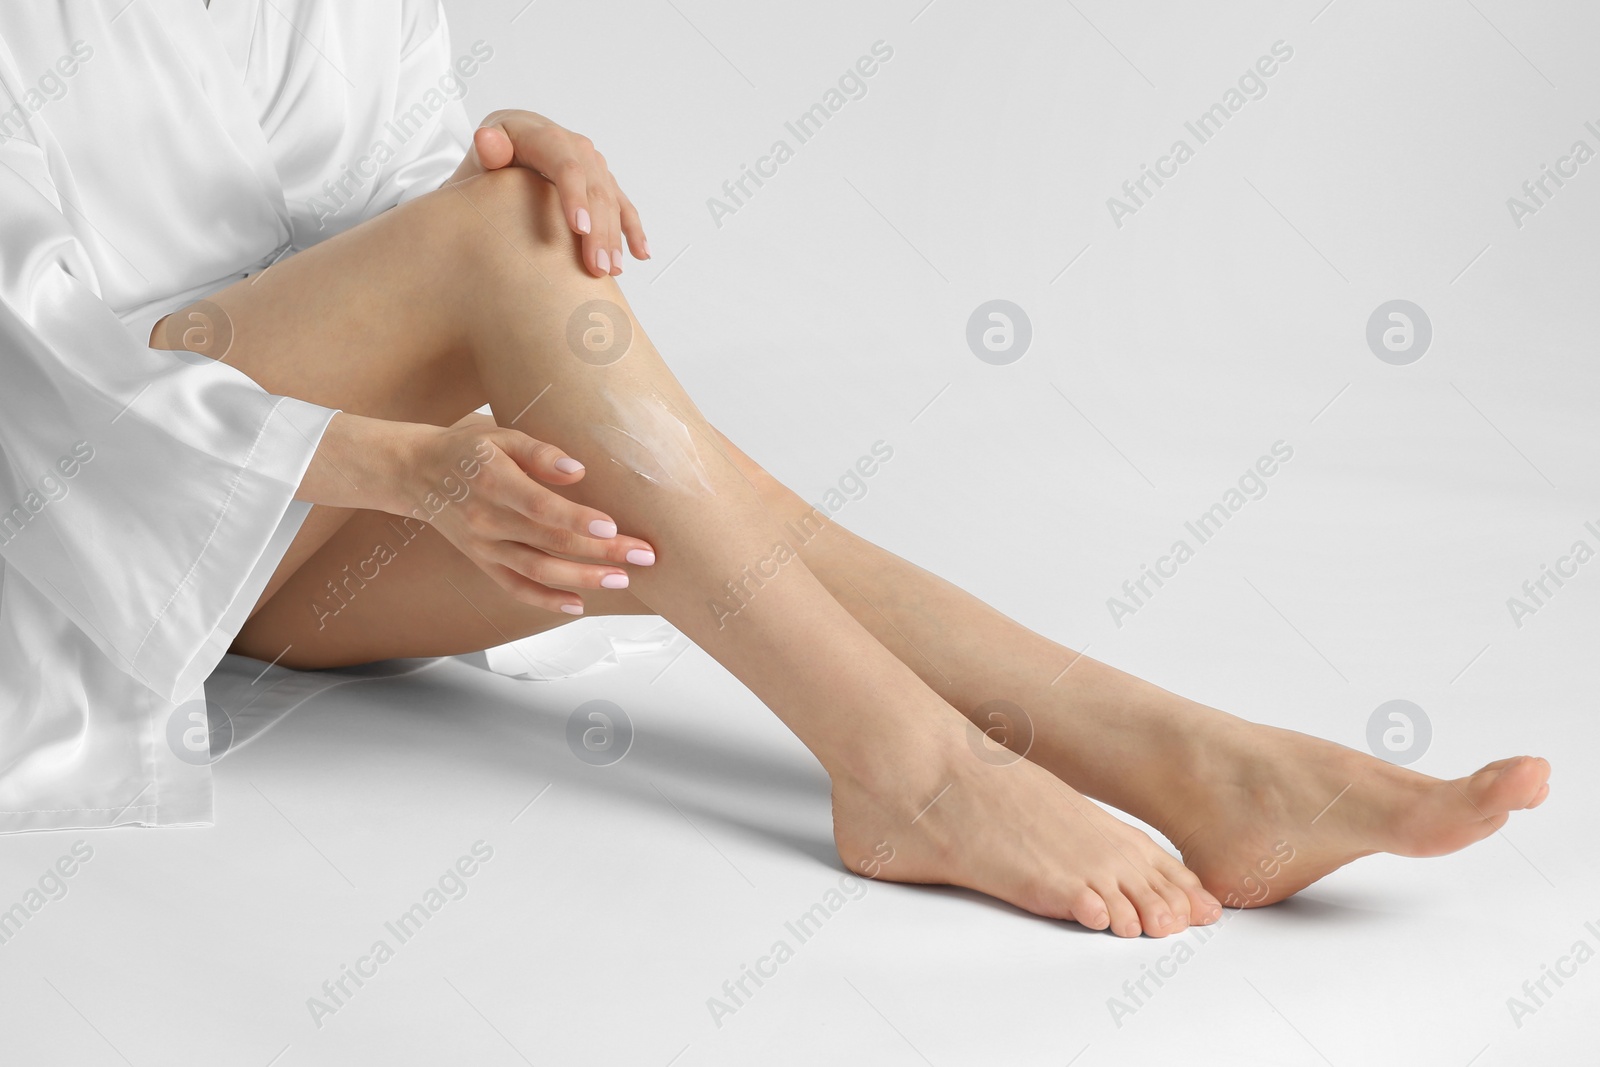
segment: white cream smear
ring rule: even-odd
[[[590,428],[613,462],[656,485],[681,491],[715,494],[690,430],[673,412],[668,404],[652,390],[646,388],[637,393],[607,393],[606,397],[611,409],[611,421],[597,423]]]

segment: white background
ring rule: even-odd
[[[1518,627],[1506,601],[1600,522],[1595,297],[1600,158],[1516,226],[1505,201],[1600,123],[1599,14],[1588,5],[1350,0],[1221,4],[728,2],[452,2],[456,53],[482,38],[496,54],[468,83],[471,118],[506,105],[537,110],[593,137],[642,211],[656,259],[627,265],[623,291],[704,412],[746,450],[813,500],[880,439],[895,453],[838,518],[1063,643],[1229,711],[1363,747],[1372,710],[1398,697],[1424,708],[1434,736],[1415,769],[1451,778],[1507,754],[1544,753],[1555,765],[1549,802],[1470,851],[1432,861],[1368,858],[1275,908],[1232,917],[1138,1013],[1115,1024],[1106,1003],[1177,944],[1088,934],[958,891],[872,885],[718,1029],[705,1003],[836,881],[825,776],[768,712],[697,649],[572,682],[521,684],[449,662],[416,677],[337,689],[219,766],[216,829],[39,834],[0,839],[0,909],[14,902],[78,838],[95,848],[69,889],[0,949],[0,1062],[94,1064],[605,1063],[1300,1064],[1593,1062],[1600,962],[1588,962],[1518,1027],[1506,1003],[1581,939],[1600,951],[1595,714],[1600,561],[1591,562]],[[496,852],[454,900],[319,1029],[305,1003],[480,838]],[[1149,603],[1118,627],[1105,603],[1279,439],[1295,456]],[[1105,205],[1235,81],[1280,39],[1294,57],[1120,229]],[[895,55],[748,203],[717,226],[705,202],[761,154],[877,40]],[[596,695],[625,708],[637,735],[620,764],[587,767],[563,743],[567,715]],[[980,362],[965,343],[968,315],[996,297],[1021,305],[1033,323],[1032,347],[1008,367]],[[1419,362],[1392,367],[1366,346],[1368,315],[1398,297],[1425,309],[1434,339]]]

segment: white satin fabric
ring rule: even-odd
[[[310,506],[292,498],[333,410],[266,392],[229,366],[148,348],[148,330],[159,316],[443,182],[465,153],[471,131],[452,79],[453,55],[438,0],[92,0],[90,0],[0,3],[0,831],[211,821],[211,771],[195,740],[204,745],[203,682],[223,655]]]

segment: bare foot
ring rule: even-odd
[[[1282,900],[1355,859],[1379,852],[1415,857],[1438,856],[1464,848],[1501,828],[1512,811],[1536,807],[1548,794],[1549,763],[1540,757],[1516,757],[1492,763],[1470,776],[1450,781],[1432,778],[1325,740],[1227,717],[1199,741],[1192,773],[1173,777],[1165,798],[1154,807],[1151,822],[1172,840],[1203,885],[1230,907],[1254,907]]]
[[[836,776],[833,791],[835,837],[840,855],[851,871],[898,882],[958,885],[981,891],[1041,916],[1073,920],[1087,927],[1133,938],[1144,932],[1157,938],[1216,921],[1222,912],[1218,901],[1201,886],[1200,880],[1144,833],[1116,819],[1046,771],[1024,759],[1001,766],[976,758],[959,738],[954,745],[896,764],[897,780],[872,786]]]

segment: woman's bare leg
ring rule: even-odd
[[[1410,856],[1440,856],[1482,839],[1507,822],[1510,811],[1537,806],[1548,793],[1549,762],[1528,756],[1498,761],[1463,779],[1441,781],[1305,734],[1254,724],[1183,698],[1057,644],[1006,617],[971,595],[831,522],[723,438],[719,442],[757,489],[807,565],[858,621],[974,723],[1086,794],[1135,815],[1168,836],[1209,891],[1230,904],[1259,905],[1282,899],[1358,857],[1381,851]]]
[[[895,880],[964,884],[1035,911],[1126,934],[1165,934],[1216,916],[1216,903],[1189,873],[1144,835],[1115,820],[1026,759],[1003,766],[974,756],[968,723],[856,621],[798,559],[786,564],[729,626],[705,606],[750,563],[770,557],[781,535],[754,489],[717,448],[713,434],[631,317],[614,282],[583,273],[551,187],[524,171],[508,169],[449,186],[325,242],[213,298],[234,323],[230,361],[270,389],[366,415],[450,422],[481,396],[488,399],[499,422],[555,443],[587,464],[587,475],[564,494],[611,513],[623,529],[656,545],[658,564],[633,570],[632,594],[687,634],[751,688],[818,757],[834,781],[836,841],[848,866]],[[384,613],[392,626],[440,634],[476,626],[478,648],[516,634],[484,619],[534,610],[493,604],[497,589],[471,593],[471,565],[418,541],[395,555],[415,573],[379,576],[350,601],[350,611]],[[337,631],[302,599],[290,573],[240,634],[240,650],[307,667],[352,662],[357,626]],[[594,299],[607,301],[634,335],[625,357],[602,367],[569,346],[569,325]],[[358,515],[314,532],[302,549],[314,583],[342,548],[360,547]],[[360,659],[401,654],[387,646],[361,648]]]
[[[1462,847],[1502,826],[1509,810],[1537,805],[1546,793],[1544,761],[1501,761],[1468,778],[1442,782],[1306,735],[1255,725],[1183,698],[1042,638],[951,585],[815,514],[808,505],[718,434],[718,442],[739,467],[814,573],[858,620],[958,710],[1079,790],[1142,818],[1178,843],[1188,864],[1215,896],[1231,904],[1255,906],[1281,900],[1354,858],[1374,851],[1433,856]],[[399,542],[390,517],[362,512],[291,578],[274,610],[289,613],[320,603],[336,605],[317,639],[339,649],[337,658],[358,661],[378,647],[390,655],[458,654],[559,625],[566,619],[513,602],[428,527],[382,570],[387,596],[342,587],[338,602],[325,591],[380,542]],[[652,613],[628,590],[587,595],[590,614]],[[995,712],[995,701],[1006,701],[1022,713]],[[278,654],[269,646],[254,653],[267,660]],[[417,627],[419,614],[439,625]],[[1327,802],[1351,786],[1333,808]]]

